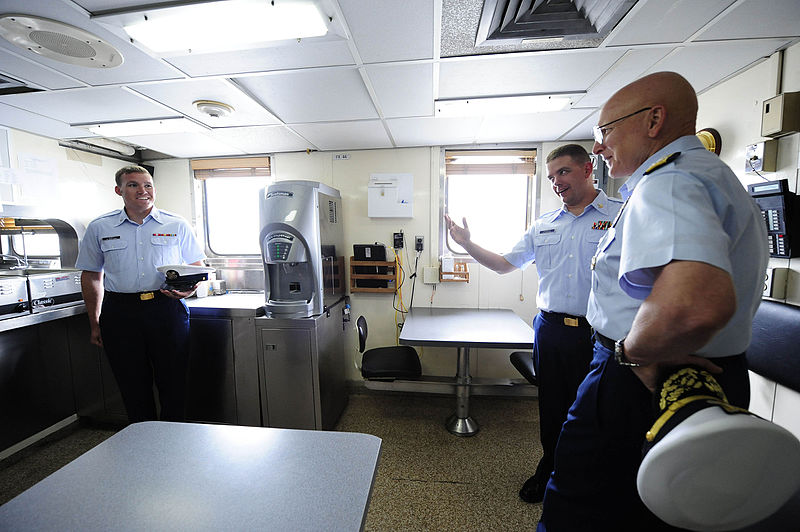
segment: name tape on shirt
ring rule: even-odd
[[[102,241],[113,240],[122,238],[118,235],[117,236],[113,236],[105,237],[101,238]]]

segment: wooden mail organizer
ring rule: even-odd
[[[357,292],[382,293],[394,293],[399,285],[399,269],[395,261],[370,261],[356,260],[352,255],[350,258],[350,293]],[[356,268],[368,267],[376,272],[374,273],[356,273]],[[383,283],[373,282],[371,283],[359,283],[358,280],[386,281]],[[365,284],[386,284],[386,286],[362,286]],[[378,273],[384,268],[386,273]]]

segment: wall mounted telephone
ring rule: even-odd
[[[789,190],[787,179],[748,185],[748,190],[760,208],[767,230],[770,257],[787,258],[800,256],[800,198]]]

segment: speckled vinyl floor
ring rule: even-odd
[[[481,428],[475,436],[465,438],[452,435],[444,427],[444,421],[454,412],[455,400],[453,396],[353,394],[336,430],[374,434],[382,439],[382,452],[365,527],[366,531],[516,531],[535,530],[541,510],[541,504],[532,505],[520,501],[517,493],[524,481],[532,474],[541,452],[538,442],[538,417],[536,399],[476,396],[470,399],[470,412]],[[0,462],[0,504],[4,503],[114,434],[118,427],[100,427],[75,424]]]
[[[465,438],[452,435],[444,427],[444,422],[454,411],[455,399],[450,396],[352,395],[336,430],[368,433],[382,438],[382,452],[365,529],[369,531],[512,531],[535,530],[542,504],[530,505],[518,499],[518,489],[533,472],[541,454],[538,438],[538,420],[537,405],[534,399],[482,397],[470,397],[470,412],[481,428],[475,436]]]

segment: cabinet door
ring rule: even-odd
[[[0,333],[0,452],[75,414],[75,407],[68,355],[66,328],[62,323],[56,321],[7,331]]]
[[[314,402],[314,377],[312,369],[311,336],[309,330],[299,329],[260,329],[261,350],[262,392],[262,412],[266,426],[270,427],[308,429],[316,429]]]
[[[192,421],[237,424],[234,367],[234,353],[232,333],[232,324],[230,319],[205,318],[192,318],[190,333],[190,356],[187,386],[187,420]]]

